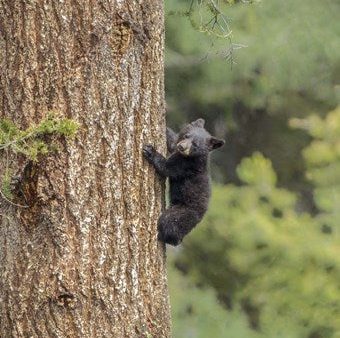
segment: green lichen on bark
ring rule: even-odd
[[[58,148],[55,141],[61,137],[68,139],[73,139],[79,127],[77,122],[71,119],[60,117],[55,113],[51,112],[37,124],[34,124],[23,130],[18,127],[13,121],[5,118],[0,120],[0,154],[4,153],[7,162],[4,174],[0,177],[1,183],[1,192],[4,197],[9,200],[12,200],[13,196],[11,187],[12,171],[8,163],[8,157],[11,152],[17,155],[24,155],[29,161],[38,162],[40,157],[56,151]]]
[[[10,169],[8,168],[6,169],[1,181],[1,191],[4,196],[9,200],[11,200],[13,199],[13,195],[11,186],[11,182],[12,174]]]
[[[24,130],[19,129],[10,119],[0,119],[0,151],[10,151],[18,154],[22,154],[32,161],[37,161],[40,154],[41,155],[45,155],[55,148],[53,142],[47,139],[48,136],[62,136],[66,138],[74,138],[79,126],[74,120],[66,118],[59,118],[55,113],[51,113],[39,123],[31,126]]]

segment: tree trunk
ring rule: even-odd
[[[0,203],[0,337],[82,337],[130,337],[170,337],[169,310],[166,278],[164,245],[157,241],[157,220],[163,204],[163,186],[151,167],[142,158],[142,144],[153,143],[159,151],[165,152],[165,128],[163,88],[163,0],[125,0],[0,0],[0,118],[7,117],[23,128],[39,122],[50,110],[79,122],[80,129],[75,140],[61,141],[61,148],[58,154],[47,156],[32,166],[25,158],[10,155],[10,165],[23,172],[23,197],[19,202],[29,207],[23,208],[15,206],[2,199]],[[5,168],[5,157],[1,153],[0,174]]]

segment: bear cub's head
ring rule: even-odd
[[[178,152],[184,156],[188,157],[192,156],[196,156],[207,155],[211,151],[220,147],[224,145],[225,141],[216,138],[212,136],[206,131],[204,127],[205,121],[201,118],[184,126],[179,132],[177,141],[176,146]]]

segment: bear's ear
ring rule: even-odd
[[[211,137],[209,141],[209,146],[211,150],[212,150],[222,147],[225,143],[225,141],[220,139],[214,138],[216,137]]]
[[[205,120],[201,118],[200,118],[195,121],[191,122],[191,124],[194,128],[195,127],[203,128],[205,123]]]

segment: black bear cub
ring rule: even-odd
[[[209,152],[220,147],[224,144],[224,140],[220,140],[210,135],[204,128],[204,119],[198,119],[182,128],[178,134],[167,128],[167,146],[171,156],[167,159],[157,152],[152,145],[147,145],[143,147],[143,153],[145,157],[155,168],[158,173],[164,177],[169,177],[170,193],[170,207],[161,214],[158,223],[158,239],[166,243],[173,245],[178,245],[187,234],[200,222],[208,207],[208,203],[210,196],[210,185],[208,171],[208,166]]]

